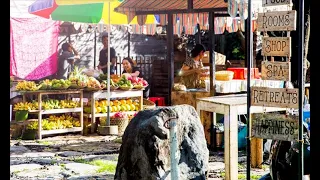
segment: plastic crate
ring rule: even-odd
[[[247,79],[247,68],[230,68],[226,69],[229,71],[233,71],[234,73],[233,79],[239,79],[244,80],[242,79]],[[260,77],[258,68],[252,68],[251,71],[251,78],[254,79],[259,79]]]

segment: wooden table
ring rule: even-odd
[[[197,103],[197,111],[201,119],[203,111],[212,112],[213,114],[213,123],[216,124],[216,113],[224,114],[224,151],[225,173],[225,180],[238,180],[238,120],[238,115],[247,114],[247,94],[238,94],[236,95],[231,95],[208,97],[202,98],[198,98]],[[261,107],[255,106],[251,106],[250,112],[253,113],[273,112],[280,111],[285,111],[285,108]],[[251,153],[251,162],[255,162],[255,164],[261,164],[263,159],[263,148],[257,148],[257,150]],[[253,146],[262,146],[262,139],[258,139],[261,141],[251,141],[251,149],[253,149],[252,145]],[[261,162],[257,162],[258,158]]]

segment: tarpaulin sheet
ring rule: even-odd
[[[10,74],[17,77],[28,80],[35,80],[43,78],[51,75],[56,73],[57,69],[58,49],[58,44],[59,28],[60,22],[46,19],[38,17],[32,18],[12,18],[11,16],[10,21]]]

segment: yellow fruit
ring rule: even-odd
[[[121,111],[121,106],[119,104],[117,107],[117,112],[120,111]]]
[[[100,107],[96,107],[96,112],[99,113],[101,112],[102,108]]]
[[[131,111],[135,111],[136,107],[135,109],[135,105],[131,104],[130,103],[130,107]]]
[[[118,106],[120,102],[118,101],[120,100],[114,100],[113,103],[115,106]]]
[[[132,104],[133,103],[132,99],[127,99],[126,102],[128,104]]]
[[[126,104],[126,100],[122,99],[120,101],[121,105],[125,105]]]
[[[124,103],[122,106],[121,104],[121,111],[127,111],[127,107]]]
[[[132,110],[130,105],[128,104],[126,104],[127,110],[127,111],[131,111]]]
[[[107,106],[103,106],[101,109],[102,114],[103,113],[106,113],[107,111]]]
[[[114,105],[112,100],[111,102],[110,100],[110,106],[113,106]]]
[[[117,112],[118,111],[118,107],[116,106],[112,106],[112,112]]]
[[[135,111],[139,111],[140,110],[139,106],[135,106]]]

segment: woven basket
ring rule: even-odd
[[[229,81],[233,79],[234,72],[232,71],[217,71],[215,74],[215,78],[216,80],[225,81]]]
[[[111,118],[110,121],[110,125],[117,125],[118,127],[118,131],[119,135],[123,135],[124,132],[129,122],[129,119],[127,118]]]
[[[143,101],[143,109],[145,110],[152,109],[156,108],[156,104],[154,102],[144,98]]]

